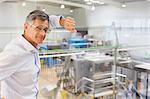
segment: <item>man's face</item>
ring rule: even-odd
[[[35,19],[31,25],[30,24],[26,24],[25,27],[25,29],[26,33],[31,41],[32,42],[38,45],[39,44],[41,44],[45,38],[48,31],[49,25],[48,21],[46,20],[44,21],[37,19],[36,20]]]

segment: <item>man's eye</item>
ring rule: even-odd
[[[37,29],[41,31],[43,29],[41,27],[37,27]]]
[[[44,29],[45,32],[48,32],[48,29]]]
[[[39,31],[44,31],[45,33],[48,32],[48,28],[38,27],[35,28]]]

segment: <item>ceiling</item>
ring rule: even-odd
[[[37,0],[38,1],[39,1],[44,4],[57,5],[59,5],[63,3],[61,2],[63,1],[64,3],[62,4],[69,5],[67,6],[74,7],[77,8],[75,7],[80,7],[85,8],[90,6],[92,5],[87,5],[85,1],[83,0],[48,0],[44,0],[44,3],[43,0]],[[144,1],[148,1],[146,0],[92,0],[95,1],[103,1],[107,4],[116,5],[120,5],[122,3],[128,3],[135,2]],[[36,0],[5,0],[0,0],[0,2],[9,2],[13,3],[18,2],[28,1],[32,2],[36,2]],[[100,4],[94,3],[94,6],[100,6]]]
[[[119,6],[123,3],[128,3],[139,2],[143,1],[142,2],[148,1],[149,0],[92,0],[94,1],[98,1],[102,2],[103,1],[105,4],[106,6],[107,4]],[[62,0],[65,1],[76,3],[87,5],[85,1],[83,0]],[[94,6],[103,6],[100,4],[94,4]]]
[[[113,1],[121,3],[128,3],[135,2],[144,1],[148,1],[146,0],[113,0]]]
[[[148,0],[94,0],[97,1],[104,1],[102,2],[108,1],[112,1],[120,3],[125,2],[129,3],[132,2],[147,1]],[[84,0],[63,0],[65,1],[69,1],[79,3],[84,3]]]
[[[105,2],[105,1],[114,1],[114,2],[118,2],[118,3],[126,2],[129,3],[129,2],[139,2],[139,1],[147,1],[147,0],[94,0],[94,1],[102,1]],[[56,1],[68,1],[68,2],[74,2],[74,3],[85,3],[84,0],[56,0]],[[8,2],[26,1],[26,0],[1,0],[1,1],[7,1]],[[33,0],[36,1],[36,0]],[[38,1],[38,0],[37,1]],[[44,1],[44,0],[43,0]],[[55,0],[54,0],[55,1]]]
[[[83,0],[63,0],[65,1],[77,3],[81,4],[85,4],[87,3]],[[93,5],[98,6],[100,5],[95,3],[95,4]],[[92,0],[95,1],[101,1],[99,0]]]

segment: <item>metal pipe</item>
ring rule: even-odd
[[[7,0],[0,0],[0,4],[1,3],[5,1]]]

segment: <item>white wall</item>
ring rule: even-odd
[[[24,7],[20,4],[22,3],[0,3],[0,50],[4,48],[5,45],[18,35],[23,33],[23,25],[26,17],[29,13],[30,12],[36,9],[37,6],[44,7],[46,9],[46,13],[48,13],[50,15],[62,15],[66,16],[70,15],[70,14],[69,10],[71,10],[67,8],[63,9],[59,9],[61,8],[56,6],[46,5],[38,4],[38,5],[35,3],[26,3],[28,4]]]
[[[112,6],[103,6],[96,8],[96,10],[92,12],[87,10],[86,13],[87,19],[87,23],[89,27],[96,27],[107,26],[111,26],[112,22],[115,22],[117,27],[130,27],[134,29],[135,28],[139,28],[150,27],[150,3],[146,2],[138,2],[134,3],[131,3],[127,5],[127,8],[123,8]],[[128,40],[123,38],[125,37],[132,36],[132,42],[135,44],[136,42],[133,42],[134,40],[134,36],[137,40],[138,39],[142,37],[144,38],[142,41],[145,40],[145,37],[147,38],[150,33],[148,35],[149,30],[145,30],[143,31],[142,29],[136,30],[128,29],[130,30],[121,30],[122,34],[119,36],[123,37],[120,39],[123,41]],[[90,34],[94,34],[93,33],[98,31],[91,30],[89,30]],[[128,43],[130,43],[129,41]]]
[[[137,20],[143,20],[141,19],[149,18],[150,14],[150,7],[149,9],[150,3],[144,2],[138,2],[134,3],[129,3],[127,6],[129,7],[125,8],[118,7],[112,6],[105,6],[97,7],[95,11],[91,12],[93,11],[88,11],[87,9],[86,14],[88,21],[88,26],[99,26],[104,25],[108,26],[111,25],[112,21],[118,21],[118,24],[125,23],[129,25],[131,25],[127,23],[129,23]],[[119,21],[124,21],[120,23]],[[124,22],[127,21],[129,22]],[[124,25],[125,27],[125,24]]]
[[[74,18],[76,22],[76,26],[79,27],[87,27],[87,21],[86,10],[82,8],[78,8],[73,10],[75,11],[72,13],[72,17]]]
[[[57,15],[69,15],[70,13],[69,14],[69,9],[63,9],[63,10],[56,6],[38,4],[38,5],[35,3],[26,3],[28,4],[24,7],[20,4],[22,3],[1,3],[0,6],[0,27],[20,27],[22,26],[24,22],[26,17],[29,13],[30,12],[36,9],[36,6],[40,6],[40,8],[44,8],[43,7],[46,9],[46,13],[50,15],[54,14]]]
[[[89,35],[93,35],[97,38],[106,40],[107,39],[113,40],[114,38],[114,34],[113,30],[111,30],[103,28],[103,29],[99,27],[106,26],[111,26],[114,21],[117,27],[121,27],[125,28],[117,31],[117,32],[119,36],[119,41],[121,44],[128,45],[144,45],[149,44],[150,46],[150,2],[137,2],[135,3],[131,3],[127,5],[127,8],[124,8],[112,6],[105,6],[97,7],[95,11],[92,11],[86,10],[87,24],[88,27],[96,27],[94,28],[90,28],[89,31]],[[136,55],[145,55],[145,52],[147,55],[147,51],[146,53],[144,50],[139,52],[133,53]],[[106,35],[105,36],[105,37],[102,36]],[[150,52],[149,50],[148,54]]]

